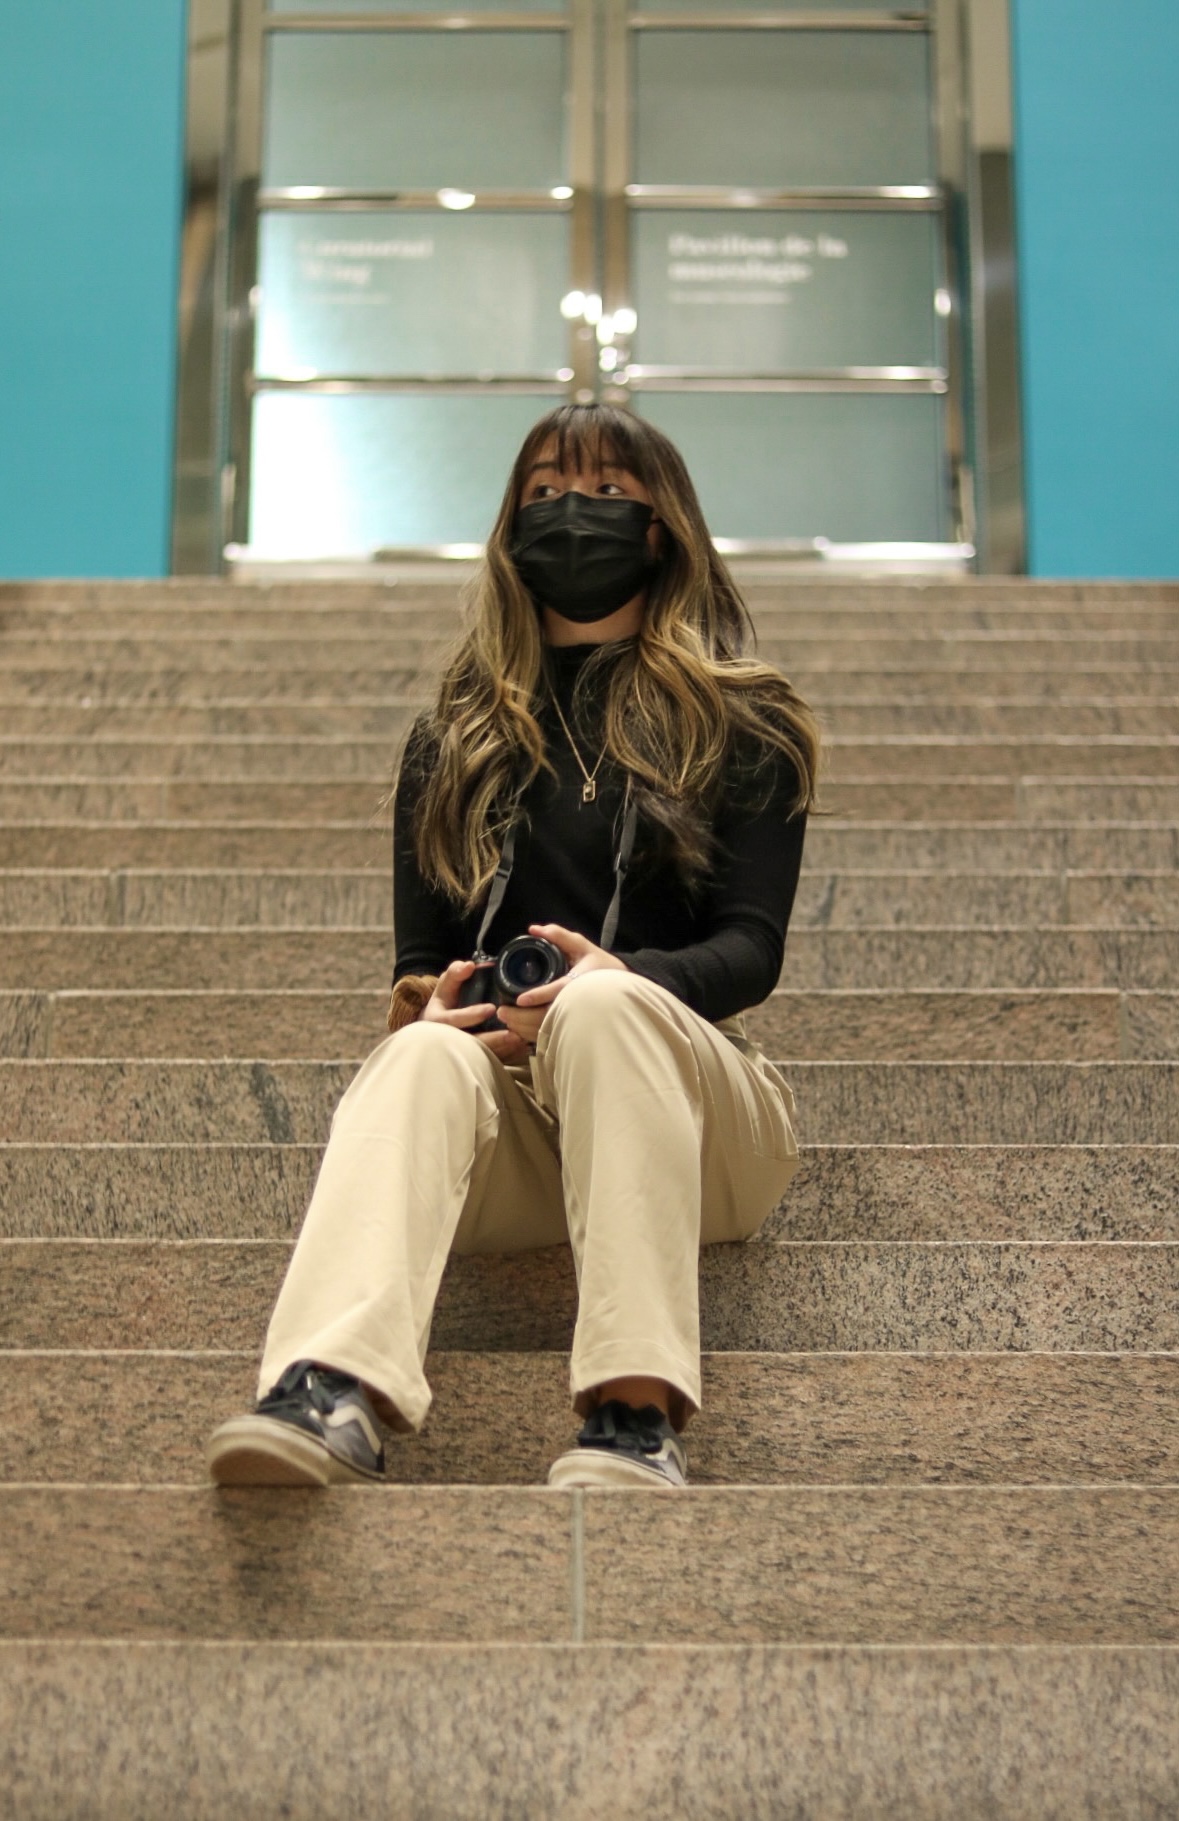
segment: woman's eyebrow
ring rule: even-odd
[[[560,465],[554,461],[538,461],[530,466],[526,478],[530,478],[535,474],[541,471],[548,470],[560,472]]]

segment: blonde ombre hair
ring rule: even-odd
[[[445,668],[435,701],[417,730],[422,751],[430,753],[413,836],[422,875],[469,911],[489,888],[518,796],[548,763],[536,711],[543,692],[543,641],[538,610],[520,580],[510,554],[514,523],[528,472],[550,444],[562,473],[594,470],[607,460],[621,465],[647,489],[664,533],[637,640],[605,645],[584,667],[577,690],[585,690],[601,667],[608,667],[603,729],[606,757],[630,778],[642,824],[656,826],[686,880],[703,878],[712,862],[711,811],[737,739],[750,737],[764,754],[776,748],[791,760],[797,779],[796,814],[813,807],[821,739],[815,715],[780,672],[750,654],[754,629],[740,594],[712,543],[692,482],[674,444],[650,423],[612,405],[563,405],[542,418],[528,434],[513,467],[499,513],[467,601],[469,627]]]

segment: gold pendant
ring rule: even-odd
[[[591,803],[595,801],[596,797],[596,782],[593,778],[589,778],[584,782],[582,793],[582,803]]]

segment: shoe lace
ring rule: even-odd
[[[653,1404],[638,1410],[619,1400],[609,1400],[596,1408],[586,1420],[579,1439],[586,1441],[596,1440],[613,1441],[621,1437],[632,1439],[643,1454],[657,1454],[666,1440],[665,1419],[661,1411]]]
[[[289,1367],[261,1401],[268,1409],[275,1410],[285,1407],[305,1407],[308,1403],[321,1415],[330,1412],[343,1394],[356,1388],[358,1381],[349,1374],[318,1366],[309,1361],[300,1361]]]

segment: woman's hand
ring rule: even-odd
[[[475,971],[475,962],[468,960],[452,962],[439,978],[436,989],[421,1014],[423,1021],[445,1023],[457,1029],[469,1031],[504,1063],[512,1063],[527,1059],[529,1043],[509,1029],[480,1033],[471,1029],[490,1017],[500,1015],[503,1010],[488,1002],[460,1008],[457,1002],[459,990]]]
[[[515,1006],[499,1007],[497,1016],[525,1046],[534,1046],[548,1008],[570,982],[590,972],[602,969],[626,970],[626,964],[615,955],[595,944],[584,936],[558,925],[530,925],[528,934],[546,938],[560,950],[571,964],[570,971],[548,985],[532,989],[520,995]]]

